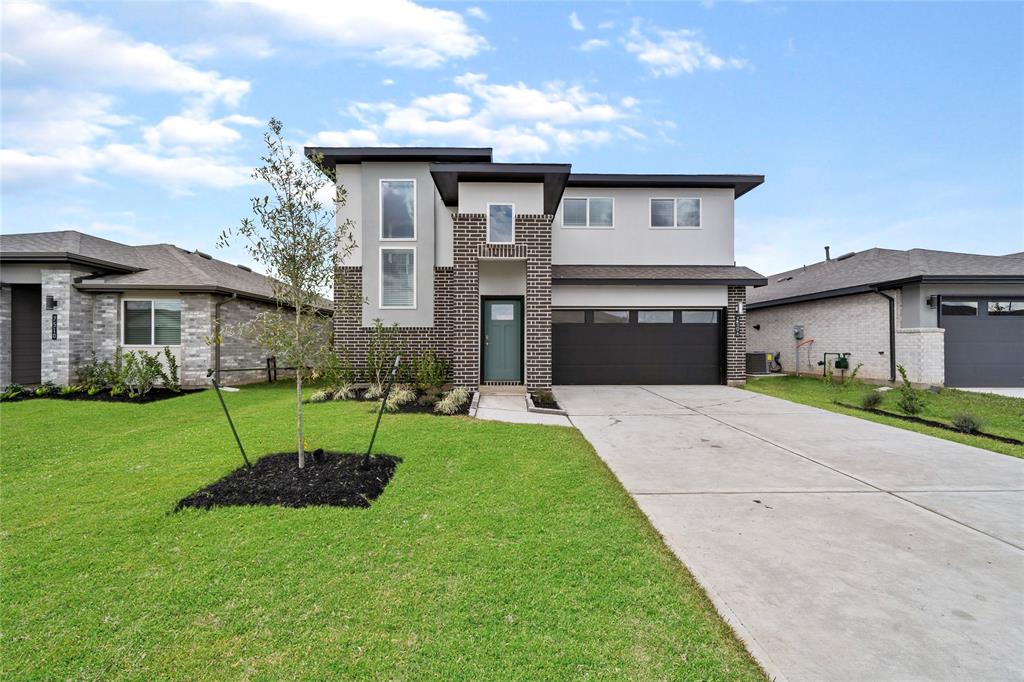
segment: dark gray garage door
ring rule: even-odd
[[[945,328],[945,384],[954,387],[1024,387],[1024,297],[983,298],[953,300],[942,297],[939,325]]]
[[[11,372],[13,382],[21,384],[34,384],[40,382],[41,346],[41,323],[42,319],[41,302],[41,285],[16,284],[12,286],[11,359],[12,363]]]
[[[720,310],[620,310],[553,310],[552,340],[553,348],[553,383],[558,384],[719,384],[723,382],[723,337],[722,314]]]

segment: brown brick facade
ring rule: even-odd
[[[727,380],[729,384],[744,383],[746,379],[746,324],[745,315],[738,315],[738,305],[746,302],[746,288],[742,286],[728,286],[728,305],[726,319]]]

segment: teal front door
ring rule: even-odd
[[[512,300],[488,299],[483,302],[483,381],[488,382],[511,381],[522,382],[522,300]]]

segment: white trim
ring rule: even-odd
[[[565,229],[581,230],[582,229],[615,229],[615,198],[612,196],[587,196],[585,197],[563,197],[562,201],[561,220],[561,227]],[[608,226],[599,226],[590,224],[590,212],[589,208],[591,199],[606,199],[612,201],[612,224]],[[585,208],[586,221],[586,225],[565,225],[565,200],[586,200],[586,210]]]
[[[515,224],[516,213],[515,204],[511,202],[488,202],[486,205],[487,212],[486,229],[486,242],[489,244],[515,244],[516,229]],[[512,210],[512,239],[509,241],[504,241],[496,242],[491,240],[490,227],[490,210],[492,206],[511,206]]]
[[[418,263],[417,251],[416,246],[409,245],[379,246],[378,269],[378,308],[384,310],[413,310],[417,309],[417,285]],[[383,300],[383,276],[382,272],[383,258],[383,252],[386,251],[411,251],[413,255],[412,290],[412,296],[413,302],[411,306],[398,306],[384,305]]]
[[[179,343],[175,344],[157,344],[155,338],[155,302],[176,302],[179,306],[179,313],[184,312],[181,310],[183,301],[179,298],[144,298],[128,297],[120,299],[119,306],[120,327],[119,340],[119,345],[125,347],[134,348],[161,347],[165,346],[177,348],[181,346],[180,338],[183,326],[179,320]],[[130,344],[125,341],[125,325],[126,319],[125,302],[148,302],[150,306],[150,343],[140,344]]]
[[[702,229],[703,221],[703,204],[702,197],[694,196],[681,196],[677,197],[659,196],[649,197],[649,229],[662,230],[697,230]],[[678,206],[677,202],[682,199],[698,200],[698,226],[677,226],[678,218]],[[673,215],[672,226],[653,226],[653,200],[671,200],[673,203]]]
[[[378,217],[379,229],[378,233],[379,241],[388,242],[405,242],[416,241],[418,232],[417,225],[418,206],[417,197],[417,183],[415,178],[380,178],[378,185]],[[410,238],[384,238],[383,233],[383,182],[413,182],[413,236]]]

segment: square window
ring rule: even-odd
[[[976,316],[978,311],[978,303],[975,301],[942,301],[941,312],[942,316]]]
[[[585,311],[581,310],[552,310],[552,324],[581,324],[585,322]]]
[[[675,200],[671,199],[651,199],[650,204],[650,211],[651,227],[675,227],[674,217]]]
[[[591,198],[588,200],[589,206],[589,225],[592,227],[609,227],[613,226],[613,200],[610,198]]]
[[[698,198],[682,198],[676,200],[676,227],[700,227],[701,221],[701,200]]]
[[[496,303],[490,306],[491,316],[490,314],[490,319],[496,321],[507,321],[514,320],[514,304],[510,303],[504,303],[500,304]]]
[[[381,208],[381,239],[410,240],[415,239],[415,180],[380,180]]]
[[[514,243],[514,208],[512,204],[488,204],[488,243]]]
[[[987,305],[987,312],[989,316],[1024,316],[1024,301],[990,301]]]
[[[415,308],[415,251],[411,249],[381,249],[381,268],[380,273],[381,299],[380,304],[382,308]]]
[[[638,322],[642,324],[671,324],[674,320],[674,312],[670,310],[642,310],[638,312]]]
[[[593,322],[599,324],[629,324],[629,311],[623,310],[599,310],[593,312]]]
[[[718,323],[718,311],[714,310],[684,310],[680,312],[682,324],[697,324]]]
[[[566,198],[563,202],[563,226],[580,227],[587,227],[587,199],[583,198]]]

